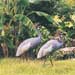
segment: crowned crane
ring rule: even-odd
[[[17,49],[16,56],[20,56],[27,52],[31,49],[35,48],[37,46],[41,43],[41,34],[39,30],[39,23],[36,23],[34,26],[35,30],[37,31],[38,35],[37,37],[31,38],[25,40],[19,45]],[[26,57],[26,59],[27,59],[27,58]]]
[[[65,33],[62,33],[62,32],[58,30],[56,33],[55,38],[50,40],[43,45],[40,49],[37,55],[37,59],[40,59],[46,56],[55,51],[63,46],[63,42],[64,44],[62,37],[63,39],[63,34]],[[52,60],[53,59],[50,59],[51,65],[53,65]],[[45,61],[46,61],[46,60],[45,59]],[[44,63],[45,63],[45,62],[44,61]]]

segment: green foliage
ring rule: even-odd
[[[4,29],[3,28],[3,24],[1,22],[0,24],[0,30]]]
[[[28,38],[37,36],[37,33],[33,26],[35,22],[36,23],[39,22],[41,26],[40,29],[41,34],[42,32],[42,44],[51,38],[54,34],[57,29],[61,29],[62,31],[67,33],[66,37],[66,41],[69,41],[70,38],[75,38],[75,21],[73,16],[75,15],[75,9],[74,11],[75,7],[74,6],[72,7],[71,5],[71,7],[66,4],[68,3],[65,3],[65,0],[64,1],[62,0],[53,0],[43,1],[37,0],[39,1],[35,0],[5,0],[8,2],[0,1],[0,30],[5,30],[4,31],[5,35],[3,37],[9,40],[6,41],[6,42],[9,48],[12,49],[16,48],[16,43],[18,39],[19,42],[23,41],[23,40]],[[3,32],[0,31],[1,34]],[[0,33],[0,37],[1,35]],[[9,41],[10,40],[12,41]]]

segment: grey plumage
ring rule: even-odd
[[[37,58],[41,58],[45,56],[49,53],[53,51],[54,50],[61,48],[63,46],[63,42],[59,42],[58,40],[49,40],[48,42],[43,45],[40,49],[38,53]]]
[[[41,38],[39,37],[34,37],[36,38],[31,38],[23,41],[19,46],[16,53],[16,56],[20,56],[21,55],[25,52],[29,50],[30,48],[34,48],[36,46],[41,42]]]
[[[60,35],[58,36],[54,39],[52,39],[45,43],[40,49],[37,55],[38,60],[39,59],[45,56],[53,51],[55,51],[63,46],[62,34],[58,34]]]
[[[31,48],[33,48],[40,44],[41,40],[41,34],[38,29],[35,30],[38,32],[38,36],[33,38],[30,38],[25,40],[19,45],[17,49],[16,56],[19,56],[26,52]]]

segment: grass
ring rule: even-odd
[[[75,75],[75,60],[71,60],[59,61],[54,61],[54,66],[52,67],[50,63],[49,62],[48,60],[46,63],[46,65],[43,65],[43,61],[34,60],[32,61],[30,60],[26,62],[26,61],[23,62],[22,60],[13,58],[7,58],[5,59],[0,59],[0,75]]]

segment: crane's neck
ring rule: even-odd
[[[38,32],[38,36],[40,39],[42,35],[41,34],[39,30],[40,29],[36,29],[37,34]]]
[[[63,42],[64,41],[62,37],[58,36],[54,38],[60,42]]]
[[[63,42],[63,40],[60,36],[59,38],[59,42]]]

